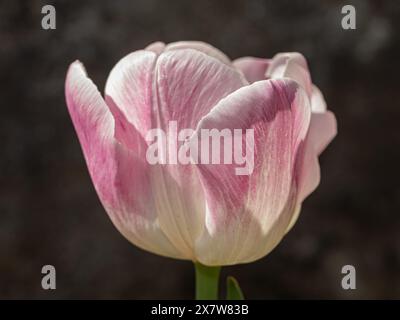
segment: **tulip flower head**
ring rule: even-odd
[[[208,266],[221,266],[252,262],[265,256],[278,244],[297,220],[303,200],[319,185],[320,173],[318,157],[336,134],[336,120],[332,112],[328,111],[322,94],[312,82],[305,57],[298,53],[280,53],[269,59],[246,57],[232,61],[218,49],[202,42],[179,42],[168,44],[157,42],[144,49],[131,53],[118,62],[109,75],[103,97],[87,75],[82,64],[78,61],[71,64],[67,75],[65,89],[68,109],[80,142],[90,175],[100,200],[116,228],[131,242],[142,249],[164,256],[192,261]]]

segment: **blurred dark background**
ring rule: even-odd
[[[165,1],[157,0],[135,1],[8,1],[0,0],[0,136],[1,140],[0,175],[0,298],[192,298],[194,289],[192,264],[160,257],[139,250],[129,243],[114,228],[96,196],[64,101],[64,79],[69,64],[77,58],[84,63],[90,76],[101,90],[113,65],[127,53],[144,47],[154,41],[203,40],[221,49],[232,58],[247,55],[269,57],[280,51],[300,51],[308,58],[314,82],[322,89],[330,109],[337,115],[339,135],[321,157],[322,183],[315,193],[304,202],[301,216],[294,228],[270,255],[255,263],[225,268],[223,275],[232,274],[238,278],[247,298],[400,298],[400,193],[399,172],[400,156],[399,103],[400,41],[400,1],[394,1],[223,1]],[[41,287],[41,267],[46,264],[55,265],[57,272],[57,290],[44,291]],[[341,267],[347,264],[355,265],[357,272],[357,289],[346,291],[341,288]],[[57,30],[41,29],[41,7],[46,4],[54,5],[57,12]],[[343,30],[341,9],[344,4],[354,4],[357,14],[357,30]]]

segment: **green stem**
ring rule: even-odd
[[[196,285],[196,300],[217,300],[218,296],[219,278],[221,267],[206,266],[199,263],[195,263]]]

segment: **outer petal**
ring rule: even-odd
[[[242,71],[249,83],[251,83],[262,80],[265,80],[265,76],[266,72],[271,60],[267,59],[258,58],[252,57],[243,57],[233,61],[233,65],[239,70]]]
[[[313,85],[312,86],[311,103],[312,111],[316,113],[321,113],[326,111],[327,109],[326,101],[325,100],[322,93],[321,92],[317,86]]]
[[[185,258],[169,241],[160,229],[152,208],[153,203],[149,186],[148,168],[146,163],[136,154],[125,148],[114,139],[114,120],[111,113],[94,84],[87,76],[83,67],[78,61],[71,65],[67,75],[65,91],[68,108],[82,148],[89,171],[96,190],[102,203],[114,224],[126,238],[141,248],[158,254],[178,258]],[[139,151],[140,135],[131,128],[130,136],[137,136],[135,145]]]
[[[296,212],[287,230],[288,232],[295,223],[300,213],[301,204],[307,196],[313,192],[319,184],[320,180],[320,169],[318,157],[334,137],[337,132],[335,115],[327,109],[326,103],[322,94],[316,86],[312,84],[306,60],[300,53],[280,53],[274,57],[267,71],[266,76],[273,78],[281,78],[285,77],[293,79],[301,85],[306,91],[311,102],[312,113],[310,125],[305,144],[304,145],[304,156],[301,161],[300,165],[298,202]]]
[[[293,52],[295,53],[280,53],[274,56],[266,73],[266,76],[272,78],[281,78],[285,77],[290,78],[298,82],[303,88],[307,93],[310,98],[311,96],[312,88],[312,84],[311,79],[306,60],[303,55],[299,53]]]
[[[310,116],[310,105],[305,93],[295,81],[287,80],[269,80],[256,82],[233,93],[221,101],[200,123],[197,129],[198,134],[203,129],[215,128],[220,129],[254,129],[254,172],[248,176],[239,176],[235,174],[234,165],[198,165],[207,201],[206,224],[205,232],[196,244],[196,256],[199,261],[208,265],[226,265],[253,261],[269,253],[282,238],[288,226],[296,204],[296,185],[298,162],[301,157],[301,147],[307,132]]]
[[[176,42],[168,44],[165,49],[165,51],[168,51],[180,49],[193,49],[199,51],[208,55],[214,58],[225,64],[230,65],[231,63],[230,59],[221,51],[218,49],[214,47],[209,44],[199,41],[179,41],[181,42]]]
[[[224,97],[247,83],[241,74],[237,70],[222,63],[218,60],[210,57],[206,54],[192,49],[167,50],[158,57],[156,68],[157,108],[157,127],[169,133],[169,125],[171,121],[176,121],[176,131],[178,132],[182,129],[194,129],[201,118],[205,115]],[[177,247],[182,247],[193,252],[194,244],[197,238],[203,232],[204,222],[205,203],[202,189],[195,168],[189,165],[172,164],[163,166],[152,177],[153,192],[159,207],[159,221],[166,234]],[[178,148],[182,145],[174,145],[174,138],[167,137],[167,145]],[[170,153],[166,152],[169,158]]]
[[[300,203],[310,194],[314,191],[319,184],[320,180],[320,169],[318,157],[334,137],[337,132],[335,115],[331,112],[327,111],[322,113],[312,113],[310,126],[305,145],[305,155],[303,161],[300,177],[300,186],[299,201]]]
[[[322,113],[312,113],[311,122],[309,131],[309,135],[310,143],[313,145],[317,155],[320,155],[323,151],[329,144],[336,135],[337,131],[336,119],[333,113],[329,111]]]
[[[326,103],[322,94],[318,88],[313,84],[312,89],[311,103],[312,109],[312,113],[310,126],[305,145],[305,155],[303,161],[300,177],[300,183],[299,204],[310,194],[314,191],[319,184],[320,180],[320,168],[318,158],[322,152],[337,134],[337,130],[336,119],[333,113],[327,110]]]

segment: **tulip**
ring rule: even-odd
[[[179,42],[168,44],[157,42],[144,49],[131,53],[118,62],[111,72],[106,84],[104,98],[87,75],[82,64],[77,61],[71,64],[67,74],[65,90],[68,109],[82,148],[91,178],[101,202],[113,223],[123,236],[138,247],[162,256],[194,261],[196,268],[199,298],[216,298],[218,288],[217,281],[220,266],[248,263],[259,259],[270,253],[297,220],[303,200],[318,186],[320,180],[319,155],[336,134],[336,119],[327,108],[322,94],[312,82],[305,57],[298,53],[281,53],[270,59],[246,57],[232,61],[218,49],[202,42]],[[166,129],[171,121],[175,121],[179,130],[188,129],[198,133],[203,129],[254,129],[254,171],[248,175],[236,175],[231,164],[150,164],[146,159],[148,143],[145,138],[148,131],[155,128]]]

